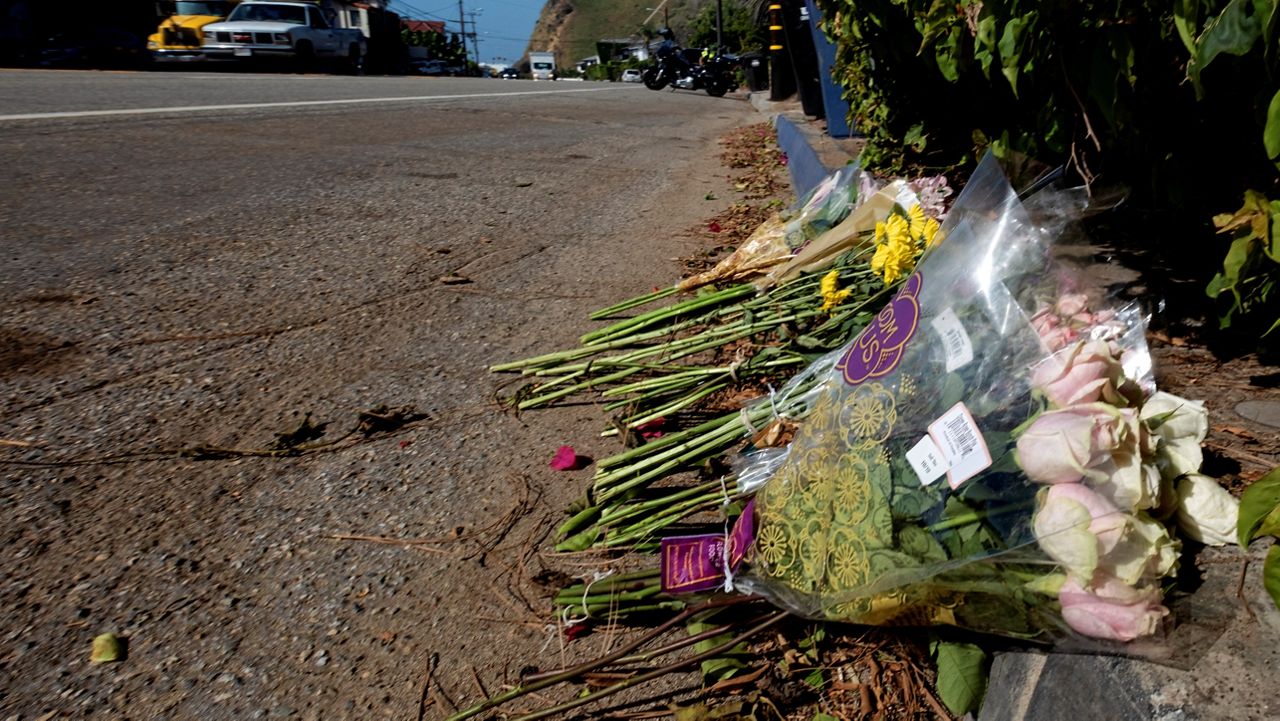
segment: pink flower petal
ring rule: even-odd
[[[708,226],[708,230],[712,233],[720,233],[722,229],[718,222],[712,221]]]
[[[562,445],[558,449],[555,455],[548,465],[553,469],[561,471],[574,470],[578,467],[578,457],[573,447],[568,445]]]
[[[662,429],[667,419],[661,417],[637,426],[633,429],[645,440],[662,437],[664,433]]]

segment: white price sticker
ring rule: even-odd
[[[946,362],[945,366],[948,373],[963,367],[972,361],[974,357],[972,343],[963,325],[952,309],[948,308],[932,320],[932,326],[941,338]]]
[[[946,458],[932,439],[928,436],[924,436],[906,455],[906,459],[917,475],[922,485],[930,485],[946,474],[949,468]]]
[[[949,465],[947,473],[949,485],[954,489],[992,465],[992,459],[981,432],[964,404],[959,402],[928,427],[929,435],[946,458]]]

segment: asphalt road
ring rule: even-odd
[[[0,71],[0,450],[0,718],[80,717],[108,712],[126,718],[416,718],[426,669],[455,700],[477,696],[476,677],[494,689],[526,664],[553,666],[562,660],[545,612],[556,584],[529,581],[554,565],[543,556],[547,532],[590,475],[554,474],[545,464],[561,442],[597,456],[615,449],[597,436],[602,415],[590,406],[511,417],[490,401],[501,380],[487,373],[488,364],[568,346],[587,327],[586,311],[675,280],[671,258],[697,249],[682,231],[724,208],[732,198],[714,141],[727,129],[758,120],[742,97],[650,92],[636,85],[452,79]],[[307,418],[329,424],[321,442],[342,438],[363,409],[410,406],[420,420],[386,435],[347,437],[331,450],[295,458],[191,456],[196,447],[257,451]],[[88,662],[91,638],[108,631],[129,637],[127,659],[98,667]],[[334,539],[335,534],[433,540],[419,547]]]

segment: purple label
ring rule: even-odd
[[[723,534],[704,535],[664,538],[661,542],[661,583],[663,591],[669,593],[685,593],[715,590],[724,584],[725,538]],[[729,535],[729,567],[736,572],[754,539],[754,498],[744,509]]]
[[[920,314],[917,298],[922,285],[921,275],[917,272],[909,278],[899,292],[859,335],[837,364],[846,383],[855,386],[869,379],[884,376],[893,370],[900,362],[906,345],[916,332]]]

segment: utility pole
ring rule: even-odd
[[[467,61],[466,33],[465,16],[463,5],[463,0],[459,0],[458,4],[459,6],[460,28],[461,30],[459,35],[462,43],[463,59],[462,57],[464,69],[466,67]]]
[[[716,7],[716,44],[717,42],[716,54],[719,55],[722,51],[723,46],[722,27],[722,0],[717,0]]]
[[[469,35],[473,42],[474,52],[476,56],[476,61],[479,66],[481,59],[478,34],[478,27],[477,18],[483,11],[483,7],[480,10],[468,12],[467,15],[470,16],[471,31]]]

